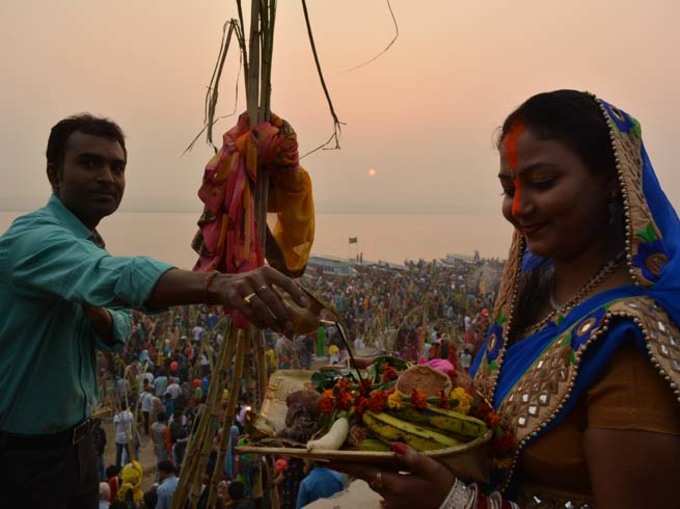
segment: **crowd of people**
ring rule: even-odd
[[[640,124],[627,113],[588,93],[561,89],[531,97],[505,119],[498,141],[503,215],[516,229],[500,284],[498,261],[409,262],[403,267],[357,263],[344,278],[309,270],[304,280],[309,289],[336,308],[348,327],[324,320],[314,333],[295,337],[288,297],[304,315],[316,315],[314,300],[288,276],[268,265],[229,275],[216,271],[187,271],[145,256],[111,257],[96,227],[117,210],[124,193],[128,157],[123,130],[110,120],[83,114],[62,119],[51,129],[46,149],[47,175],[53,193],[44,207],[18,217],[0,238],[0,304],[6,312],[0,327],[0,507],[91,509],[99,495],[101,507],[162,508],[180,505],[177,492],[190,479],[197,507],[259,508],[275,505],[296,509],[343,488],[346,474],[366,481],[388,507],[533,507],[536,501],[555,507],[661,507],[673,500],[680,431],[676,400],[680,383],[677,332],[679,322],[677,257],[680,221],[661,187],[642,142]],[[448,373],[469,368],[474,386],[512,428],[506,448],[515,459],[483,488],[468,479],[459,479],[433,458],[393,442],[397,463],[377,466],[335,462],[334,470],[288,458],[266,458],[236,453],[264,387],[263,371],[346,363],[352,349],[365,354],[392,353],[412,362],[446,365]],[[223,369],[216,370],[216,354],[227,342],[223,308],[259,328],[285,331],[286,335],[267,334],[264,358],[244,340],[236,340],[236,374],[245,359],[243,383],[236,377],[230,393],[222,394]],[[200,250],[202,267],[219,268],[222,258],[206,259],[211,250]],[[289,274],[299,273],[272,254],[268,260]],[[193,443],[203,444],[198,462],[193,451]],[[492,312],[489,307],[498,285],[500,289]],[[204,214],[206,225],[217,215]]]
[[[102,501],[101,508],[123,503],[128,507],[155,509],[168,507],[181,472],[188,443],[206,400],[217,354],[225,336],[225,323],[219,308],[204,306],[177,307],[158,315],[134,314],[132,334],[121,354],[99,354],[98,369],[102,404],[111,408],[110,437],[99,426],[96,440]],[[377,265],[357,265],[352,276],[341,278],[309,270],[303,281],[306,288],[336,308],[346,325],[347,335],[355,352],[392,352],[414,362],[442,357],[463,368],[469,364],[488,315],[489,295],[479,293],[479,268],[495,262],[481,261],[453,264],[417,261],[398,269]],[[233,423],[222,431],[228,433],[227,451],[223,465],[216,465],[218,449],[216,444],[208,463],[208,469],[221,468],[218,503],[225,507],[266,507],[267,482],[275,487],[282,508],[296,508],[343,489],[344,477],[336,472],[291,458],[280,458],[274,464],[274,476],[267,480],[262,460],[250,455],[235,455],[234,449],[243,433],[255,393],[253,363],[247,359],[237,412]],[[348,352],[337,327],[326,323],[314,333],[291,338],[269,331],[265,335],[265,364],[268,375],[278,369],[311,368],[325,364],[340,364],[348,361]],[[431,296],[424,306],[421,296],[425,294]],[[150,469],[145,482],[144,468]]]

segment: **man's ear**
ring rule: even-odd
[[[46,171],[48,179],[51,185],[52,189],[55,194],[58,194],[59,189],[61,180],[63,176],[62,170],[58,168],[52,163],[48,163],[47,166]]]

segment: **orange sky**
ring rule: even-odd
[[[383,0],[308,0],[318,47],[338,113],[345,123],[341,152],[320,152],[303,161],[314,179],[317,207],[320,212],[458,212],[496,214],[499,206],[498,161],[493,146],[494,133],[509,111],[534,92],[558,88],[588,89],[639,117],[646,142],[665,190],[676,204],[680,199],[680,177],[673,164],[680,155],[680,146],[673,137],[680,107],[679,33],[676,28],[680,5],[673,1],[522,1],[392,0],[402,35],[391,51],[369,66],[350,73],[341,71],[375,55],[392,37],[391,21]],[[112,117],[127,131],[129,152],[128,185],[123,210],[199,210],[201,205],[195,196],[210,149],[202,143],[183,159],[178,156],[201,126],[203,98],[216,56],[223,22],[236,14],[233,0],[53,0],[6,0],[0,3],[0,94],[0,130],[2,149],[0,168],[0,209],[32,208],[45,202],[49,190],[44,173],[44,150],[50,126],[64,116],[83,110]],[[329,136],[331,125],[309,49],[299,0],[279,0],[273,79],[273,110],[290,121],[296,129],[304,152]],[[232,111],[235,52],[223,80],[220,113]]]

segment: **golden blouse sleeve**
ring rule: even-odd
[[[624,430],[635,430],[680,435],[680,404],[676,401],[669,384],[656,370],[645,352],[641,352],[632,345],[628,345],[621,348],[613,357],[609,367],[602,378],[590,388],[587,394],[587,411],[588,427]]]

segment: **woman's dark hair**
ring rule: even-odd
[[[127,158],[127,153],[124,134],[119,126],[111,120],[104,118],[96,117],[88,113],[85,113],[64,118],[52,127],[49,137],[46,151],[47,163],[59,168],[63,165],[67,142],[70,136],[75,132],[80,132],[86,134],[110,139],[110,140],[119,142]]]
[[[516,124],[520,123],[539,139],[560,141],[577,154],[589,170],[595,174],[616,175],[616,165],[609,135],[609,128],[599,105],[593,97],[587,93],[573,90],[559,90],[537,94],[531,97],[508,116],[503,124],[498,142],[499,148],[504,138]]]

